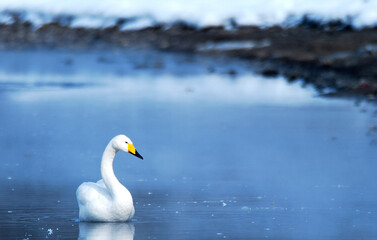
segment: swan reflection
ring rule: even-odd
[[[134,227],[133,223],[129,222],[123,223],[99,223],[79,222],[79,235],[78,240],[104,240],[108,239],[117,240],[133,240],[134,238],[135,227]]]

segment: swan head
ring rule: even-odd
[[[118,135],[112,139],[112,146],[114,149],[130,153],[135,156],[139,158],[143,159],[143,158],[136,150],[132,142],[127,136],[123,135]]]

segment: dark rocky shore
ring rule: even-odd
[[[255,66],[255,71],[266,76],[284,75],[289,81],[300,79],[307,83],[312,84],[319,90],[328,89],[333,90],[329,95],[359,95],[374,99],[377,94],[377,28],[354,29],[349,25],[338,22],[331,22],[324,25],[309,21],[304,21],[294,27],[284,28],[277,26],[262,28],[251,26],[233,26],[230,30],[221,26],[203,28],[199,29],[188,24],[179,22],[169,26],[159,25],[135,31],[121,31],[118,25],[102,29],[78,28],[72,28],[59,22],[53,22],[36,28],[30,23],[15,19],[14,23],[0,25],[0,49],[53,48],[67,48],[71,49],[94,48],[148,48],[166,51],[194,52],[199,54],[228,56],[249,61]]]

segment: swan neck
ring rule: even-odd
[[[107,188],[108,188],[112,195],[114,195],[115,194],[117,189],[122,187],[123,186],[116,177],[113,170],[113,163],[115,156],[118,151],[118,150],[114,149],[111,141],[107,146],[104,152],[102,157],[101,168],[101,172],[102,178]]]

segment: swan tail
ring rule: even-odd
[[[79,205],[85,205],[90,202],[94,199],[98,198],[98,193],[97,191],[93,191],[92,184],[92,183],[87,182],[83,182],[78,188],[76,192],[76,195]]]

